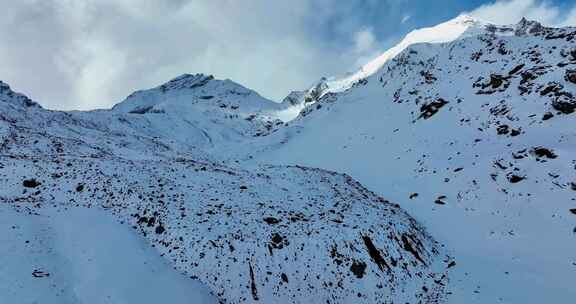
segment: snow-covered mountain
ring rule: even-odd
[[[148,298],[145,293],[123,293],[135,286],[149,286],[157,294],[170,294],[174,303],[186,298],[230,303],[565,303],[576,297],[571,283],[576,277],[576,144],[573,126],[576,104],[576,28],[548,28],[527,19],[515,25],[493,25],[465,15],[435,27],[416,31],[355,74],[338,79],[322,79],[307,90],[293,92],[281,103],[273,102],[236,83],[201,74],[183,75],[153,89],[135,92],[110,110],[79,112],[49,111],[0,82],[0,211],[0,218],[11,223],[1,252],[20,265],[0,274],[0,283],[11,282],[6,293],[0,291],[0,302],[13,302],[21,298],[52,303],[85,303],[108,275],[137,280],[97,294],[114,302]],[[99,272],[92,269],[112,269],[106,243],[94,229],[120,232],[114,241],[124,243],[118,261],[127,261],[132,253],[153,270],[132,264],[124,270]],[[131,272],[157,272],[154,278],[126,275]],[[98,238],[93,250],[81,237]],[[191,283],[185,297],[174,296]],[[77,225],[74,235],[66,232]],[[68,217],[73,224],[60,223]]]
[[[343,92],[355,86],[363,83],[365,79],[378,72],[384,64],[398,55],[408,47],[415,44],[422,43],[444,43],[463,38],[467,36],[473,36],[483,32],[488,23],[475,18],[469,15],[463,14],[449,21],[430,28],[424,28],[410,32],[400,43],[386,51],[376,58],[368,63],[356,72],[344,77],[334,77],[330,79],[323,78],[306,91],[295,91],[288,96],[283,102],[293,104],[302,104],[307,106],[316,101],[326,94]]]
[[[457,263],[448,288],[453,303],[567,303],[576,297],[576,290],[570,286],[576,277],[576,134],[574,130],[576,102],[576,28],[548,28],[532,21],[523,20],[518,24],[506,26],[493,25],[464,16],[433,28],[420,30],[408,35],[404,41],[351,78],[326,83],[323,90],[288,127],[270,136],[270,144],[253,158],[261,162],[290,163],[324,168],[347,173],[381,195],[398,203],[416,217],[442,243],[453,252]]]
[[[283,124],[277,115],[283,107],[276,103],[262,97],[257,93],[229,80],[218,80],[211,76],[200,74],[193,75],[185,74],[155,88],[133,93],[120,103],[113,107],[112,112],[117,113],[139,114],[144,115],[150,132],[158,132],[158,136],[174,138],[187,142],[205,150],[218,145],[239,141],[246,137],[254,137],[266,135],[276,126]],[[136,131],[141,131],[142,126],[135,126]],[[154,114],[168,114],[166,115],[152,115]],[[167,115],[173,119],[166,119]],[[200,138],[202,142],[195,142]]]
[[[442,303],[452,259],[422,226],[396,204],[379,197],[346,175],[320,169],[297,166],[250,166],[249,170],[240,164],[219,162],[227,153],[226,145],[239,146],[262,136],[251,132],[262,125],[271,111],[283,108],[234,83],[200,75],[185,75],[156,88],[134,94],[112,109],[89,112],[68,112],[48,111],[3,84],[0,99],[0,216],[12,225],[5,238],[3,252],[18,266],[8,268],[0,278],[9,291],[0,295],[0,302],[90,303],[164,299],[176,302],[210,300],[205,291],[210,289],[215,301],[227,303],[307,303],[319,301],[328,303],[394,301]],[[170,276],[165,267],[141,248],[142,244],[124,235],[131,228],[178,272]],[[121,253],[110,255],[106,235],[94,230],[112,231],[120,229],[111,242],[122,242]],[[139,255],[127,267],[110,267],[123,264],[130,254]],[[189,277],[190,290],[176,295],[187,283],[177,273]],[[112,284],[120,278],[131,278],[121,284]],[[82,236],[98,239],[91,245]],[[141,275],[148,270],[154,278]],[[153,288],[144,292],[138,292],[138,288]],[[156,296],[148,297],[146,292],[154,292]]]

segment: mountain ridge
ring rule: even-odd
[[[99,208],[136,231],[178,270],[207,285],[219,300],[231,303],[252,302],[300,303],[321,300],[325,302],[519,303],[562,302],[575,296],[569,284],[574,277],[573,217],[576,183],[573,122],[576,99],[574,28],[548,28],[524,19],[514,26],[494,26],[463,16],[444,24],[457,25],[436,43],[402,44],[372,65],[377,67],[370,75],[330,87],[329,80],[318,81],[311,90],[292,93],[280,105],[232,82],[201,74],[185,74],[152,89],[135,92],[111,109],[89,112],[47,111],[0,84],[1,199],[23,214],[41,214],[50,208],[63,212],[70,208]],[[283,121],[278,113],[288,109],[299,115]]]
[[[517,27],[504,27],[506,36],[487,31],[445,43],[412,45],[390,60],[376,73],[342,92],[329,92],[308,106],[286,128],[271,135],[270,143],[253,156],[258,162],[293,163],[345,172],[377,192],[382,193],[408,210],[449,248],[453,249],[457,264],[451,274],[452,284],[452,303],[514,303],[563,302],[575,296],[568,284],[575,276],[572,266],[575,262],[573,240],[575,223],[572,213],[576,199],[572,185],[576,178],[573,128],[576,90],[573,74],[576,28],[548,28],[523,20]]]
[[[31,223],[41,222],[44,217],[51,223],[76,214],[78,209],[97,209],[115,221],[132,229],[176,270],[209,289],[218,301],[229,303],[260,302],[272,303],[333,302],[399,300],[413,302],[439,303],[446,297],[447,267],[452,259],[421,225],[395,204],[366,189],[347,175],[305,166],[248,166],[232,161],[222,161],[230,152],[226,149],[237,149],[247,141],[267,136],[252,132],[263,123],[252,113],[230,114],[242,109],[244,99],[259,107],[258,97],[247,91],[230,90],[230,82],[221,82],[200,75],[180,77],[166,85],[128,97],[130,102],[110,110],[62,112],[27,105],[25,97],[6,91],[0,103],[0,194],[2,214],[14,212],[30,218]],[[68,237],[65,232],[43,225],[47,235],[32,241],[33,246],[18,246],[19,230],[10,231],[10,257],[21,256],[23,261],[0,278],[24,286],[30,286],[28,274],[55,288],[22,289],[0,294],[0,300],[12,302],[22,298],[37,300],[45,299],[44,292],[55,292],[49,299],[86,298],[95,291],[82,285],[91,272],[80,270],[98,265],[90,251],[67,251],[57,240]],[[114,289],[100,291],[98,295],[116,302],[127,298]],[[201,98],[209,86],[221,89],[225,97]],[[71,279],[55,268],[64,264],[80,278]],[[78,234],[95,227],[78,227]],[[152,110],[141,111],[142,106],[152,106]],[[198,289],[199,295],[205,296],[203,289]],[[79,265],[76,259],[87,259]],[[58,256],[50,255],[58,249]]]

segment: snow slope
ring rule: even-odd
[[[193,75],[185,74],[155,88],[135,92],[110,110],[62,112],[44,110],[25,96],[12,92],[6,84],[3,85],[4,95],[12,101],[4,104],[1,115],[16,122],[19,128],[33,130],[42,136],[39,143],[26,142],[25,138],[18,139],[16,130],[12,136],[13,140],[23,140],[24,146],[16,145],[13,153],[55,153],[54,146],[48,139],[53,136],[68,141],[66,151],[85,156],[117,155],[132,158],[147,158],[161,156],[188,155],[195,159],[212,160],[237,149],[248,148],[243,145],[249,139],[272,133],[284,123],[275,114],[284,110],[283,106],[263,98],[255,92],[229,80],[218,80],[210,76],[199,74]]]
[[[347,90],[328,91],[304,109],[288,127],[270,136],[258,155],[251,155],[257,162],[292,163],[345,172],[385,197],[399,203],[427,227],[455,255],[456,263],[449,288],[451,303],[570,303],[576,296],[572,283],[576,278],[576,135],[574,129],[576,102],[576,49],[574,28],[553,29],[525,20],[516,25],[506,26],[491,25],[461,17],[435,28],[415,32],[398,46],[387,52],[356,77],[354,85],[337,85]]]
[[[576,107],[576,29],[547,28],[526,19],[515,25],[499,26],[462,16],[441,25],[409,34],[405,40],[353,75],[341,79],[320,81],[308,90],[292,93],[279,105],[231,81],[200,74],[183,75],[157,87],[132,94],[112,109],[86,112],[49,111],[0,82],[0,217],[9,222],[22,221],[27,227],[23,235],[47,240],[37,248],[53,248],[55,252],[25,251],[17,234],[5,237],[4,253],[19,263],[0,279],[13,299],[28,296],[9,283],[12,276],[23,289],[79,272],[96,278],[99,282],[60,280],[63,291],[41,285],[31,297],[63,298],[105,296],[93,290],[107,283],[108,272],[101,273],[82,261],[93,251],[77,251],[82,247],[94,249],[94,261],[110,261],[108,242],[84,243],[102,237],[93,231],[68,231],[87,222],[111,232],[118,230],[129,254],[118,257],[120,263],[132,256],[139,257],[117,274],[128,285],[132,278],[139,287],[155,284],[146,274],[157,270],[174,284],[157,286],[160,293],[171,293],[190,283],[192,296],[207,296],[199,280],[221,303],[570,303],[576,296],[571,284],[576,278],[576,169],[574,120]],[[34,278],[29,271],[29,261],[42,261],[42,269],[64,269],[50,277]],[[142,295],[123,292],[131,286],[120,287],[108,295],[130,299]],[[166,263],[190,279],[165,271]],[[128,227],[141,237],[128,235]],[[138,266],[149,260],[150,268]],[[151,248],[138,247],[142,241]],[[144,303],[154,297],[141,297]]]
[[[134,95],[114,109],[89,112],[70,112],[47,111],[12,91],[4,84],[0,97],[0,202],[27,217],[32,227],[44,212],[62,212],[70,208],[95,209],[121,223],[124,230],[129,226],[179,272],[206,285],[219,301],[227,303],[350,303],[403,302],[439,303],[445,299],[452,259],[423,227],[397,205],[374,194],[346,175],[319,169],[297,166],[253,166],[249,170],[233,162],[225,164],[218,160],[226,155],[225,142],[213,141],[214,146],[201,145],[200,133],[180,134],[169,130],[187,118],[185,114],[196,115],[202,124],[229,114],[228,109],[217,106],[220,102],[231,104],[237,100],[231,97],[212,103],[195,99],[198,88],[211,85],[213,79],[187,76],[176,81],[184,80],[186,92],[162,92],[162,87]],[[71,223],[63,224],[67,216],[54,217],[40,237],[48,239],[65,237],[64,243],[39,247],[64,248],[56,256],[42,252],[30,258],[42,260],[42,271],[58,268],[61,263],[74,263],[70,270],[64,269],[55,278],[77,272],[97,278],[96,282],[81,281],[65,290],[64,295],[72,297],[80,287],[83,303],[100,303],[89,296],[94,294],[129,299],[135,294],[121,292],[134,285],[122,285],[110,294],[98,293],[108,275],[93,272],[91,263],[84,264],[84,250],[102,252],[102,264],[109,260],[106,244],[88,244],[70,249],[80,235],[86,235],[86,241],[102,237],[80,229],[74,236],[62,235],[73,227],[93,220],[81,216]],[[129,278],[137,286],[148,286],[147,273],[161,266],[156,262],[150,267],[131,271],[150,256],[132,251],[134,241],[127,241],[128,253],[136,256],[127,273],[118,268],[118,278]],[[211,138],[249,126],[241,117],[234,117],[212,129],[204,129]],[[22,286],[28,289],[30,272],[25,264],[12,270],[23,280]],[[235,135],[240,145],[259,137],[240,133]],[[42,290],[40,295],[48,294],[52,300],[61,296],[59,289]],[[210,92],[216,96],[221,83],[229,88],[229,83],[216,82]],[[8,255],[18,255],[21,250],[8,248]],[[143,106],[157,110],[131,112]],[[153,297],[145,297],[142,303],[156,303]],[[10,278],[3,277],[1,282],[4,286]],[[102,228],[110,232],[109,221]],[[255,102],[258,108],[268,105]],[[73,284],[63,279],[60,284]]]
[[[99,210],[72,208],[68,210],[57,211],[53,209],[36,209],[34,215],[18,212],[3,203],[0,207],[0,228],[3,232],[0,238],[0,252],[2,259],[0,266],[0,303],[52,303],[56,304],[79,303],[218,303],[207,287],[178,273],[151,248],[127,227],[116,222],[110,216]]]

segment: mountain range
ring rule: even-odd
[[[463,15],[445,23],[408,34],[404,40],[350,76],[321,79],[308,89],[293,92],[281,102],[274,102],[237,83],[202,74],[185,74],[154,88],[135,92],[110,109],[68,112],[47,110],[0,81],[0,225],[3,229],[0,252],[7,262],[0,266],[0,302],[13,303],[540,303],[570,303],[576,296],[572,283],[576,277],[576,137],[573,125],[576,107],[576,28],[552,28],[524,19],[513,25],[496,25]]]

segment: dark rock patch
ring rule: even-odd
[[[517,66],[510,71],[509,72],[508,74],[511,75],[513,75],[517,73],[524,68],[525,64],[521,64]]]
[[[422,105],[420,109],[421,114],[420,114],[419,118],[428,119],[432,117],[434,115],[443,107],[449,102],[441,98],[439,98],[439,99],[431,103]]]
[[[510,111],[509,107],[505,104],[500,104],[491,108],[490,109],[490,113],[495,116],[503,116],[509,113]]]
[[[556,159],[557,157],[557,156],[552,150],[542,147],[535,147],[533,150],[534,155],[535,155],[540,158]]]
[[[24,180],[22,184],[23,184],[24,187],[29,188],[35,188],[41,185],[42,184],[35,179],[26,179],[28,180]]]
[[[162,224],[159,224],[155,229],[155,233],[157,234],[161,234],[165,232],[165,229]]]
[[[359,279],[363,278],[367,266],[364,262],[354,260],[350,268],[351,272]]]
[[[447,203],[444,201],[446,198],[446,196],[444,195],[439,196],[437,199],[436,199],[434,203],[440,205],[444,205]]]
[[[421,71],[420,74],[425,80],[425,81],[427,84],[431,84],[435,82],[437,79],[431,72],[427,71]]]
[[[572,82],[570,83],[576,84],[576,70],[566,70],[565,75],[565,80],[568,82]]]
[[[147,226],[148,227],[152,227],[154,226],[156,221],[155,217],[150,217],[149,219],[148,217]]]
[[[249,269],[251,284],[250,283],[252,298],[253,296],[254,301],[258,301],[259,299],[257,289],[257,285],[256,285],[254,272],[251,264],[249,264]]]
[[[289,282],[287,275],[284,273],[282,273],[281,276],[282,281],[286,283],[290,283]]]
[[[505,135],[510,133],[510,127],[507,125],[501,125],[497,127],[497,134],[500,135]]]
[[[489,95],[498,92],[503,92],[508,88],[510,84],[509,80],[510,76],[504,76],[496,74],[491,74],[489,80],[486,80],[484,77],[480,77],[473,85],[474,88],[480,87],[480,90],[476,92],[476,94],[483,95]]]
[[[513,137],[517,136],[521,134],[521,129],[512,129],[510,132],[510,136]]]
[[[263,219],[263,221],[270,225],[277,224],[281,222],[282,221],[278,219],[273,217],[267,217]]]
[[[147,106],[149,107],[138,107],[128,112],[128,113],[133,114],[145,114],[150,112],[153,108],[152,106]]]
[[[143,217],[139,217],[137,223],[140,224],[146,223],[148,222],[148,218],[144,216]]]
[[[508,179],[510,183],[518,183],[524,180],[525,178],[526,177],[515,175],[516,174],[512,174],[508,176]]]
[[[47,272],[38,270],[34,270],[32,273],[32,276],[36,278],[39,278],[48,277],[51,275]]]
[[[499,125],[496,129],[497,134],[500,135],[508,135],[512,137],[514,137],[520,135],[522,132],[521,128],[515,129],[514,129],[507,125]]]
[[[426,265],[425,261],[421,258],[420,254],[414,247],[412,243],[412,237],[404,234],[401,237],[401,238],[403,245],[404,250],[405,250],[410,253],[419,261],[423,264]]]
[[[378,267],[381,271],[385,270],[390,271],[391,269],[382,256],[380,252],[375,246],[372,241],[370,237],[366,236],[362,236],[362,238],[369,254],[373,261]]]
[[[433,202],[436,204],[440,205],[444,205],[447,203],[439,199],[437,199]]]
[[[289,245],[289,244],[288,240],[284,237],[277,233],[273,233],[270,242],[268,243],[268,247],[270,255],[273,255],[273,249],[281,249]]]
[[[272,243],[277,244],[281,244],[283,240],[283,237],[276,233],[274,234],[273,235],[271,239]]]
[[[572,97],[564,95],[562,95],[555,98],[555,99],[552,103],[552,107],[556,110],[564,114],[570,114],[576,111],[576,99]]]
[[[496,89],[498,88],[504,83],[503,78],[501,75],[492,74],[491,76],[490,74],[490,80],[486,87],[491,87],[492,89]]]
[[[548,120],[554,117],[554,115],[550,112],[548,112],[544,114],[542,118],[543,122],[544,121]]]
[[[333,245],[330,252],[330,255],[333,260],[337,265],[341,265],[343,261],[344,257],[343,255],[338,252],[337,247],[336,245]]]
[[[560,84],[555,82],[550,82],[540,93],[541,96],[543,96],[547,95],[551,93],[556,93],[562,90],[563,88],[564,87]]]

